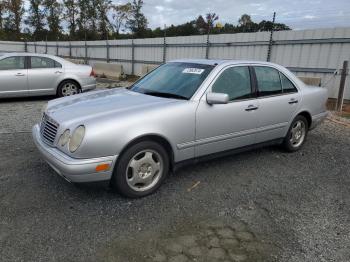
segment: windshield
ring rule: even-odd
[[[215,66],[210,65],[189,63],[172,62],[174,63],[168,63],[161,66],[156,69],[134,84],[131,89],[133,91],[150,95],[172,98],[183,99],[190,99]]]

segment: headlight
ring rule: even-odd
[[[47,106],[48,108],[48,103],[45,103],[42,107],[41,112],[41,116],[45,111],[46,113]]]
[[[74,152],[78,149],[82,142],[85,134],[85,128],[84,126],[80,126],[75,129],[70,138],[68,145],[69,151],[73,153]]]
[[[66,145],[69,140],[70,135],[70,131],[68,128],[67,131],[66,129],[62,135],[61,135],[59,139],[58,144],[63,147],[64,146]]]

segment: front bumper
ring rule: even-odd
[[[114,166],[117,156],[102,157],[98,158],[86,159],[78,159],[72,158],[53,147],[48,146],[46,143],[41,140],[40,131],[39,125],[38,124],[33,127],[32,132],[34,142],[36,146],[42,155],[45,160],[59,175],[63,177],[70,182],[82,183],[85,182],[94,182],[110,180],[112,176]],[[103,164],[109,164],[110,168],[106,171],[96,172],[96,166],[100,165]]]

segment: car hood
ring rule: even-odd
[[[69,97],[57,99],[49,102],[46,111],[49,116],[59,123],[71,120],[74,121],[82,121],[88,119],[105,116],[111,114],[115,115],[119,113],[139,112],[157,106],[165,105],[166,104],[179,102],[179,100],[157,97],[143,94],[127,90],[128,89],[114,89],[112,90],[96,91]]]

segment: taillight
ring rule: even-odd
[[[90,77],[96,77],[96,75],[93,69],[92,68],[90,75]]]

